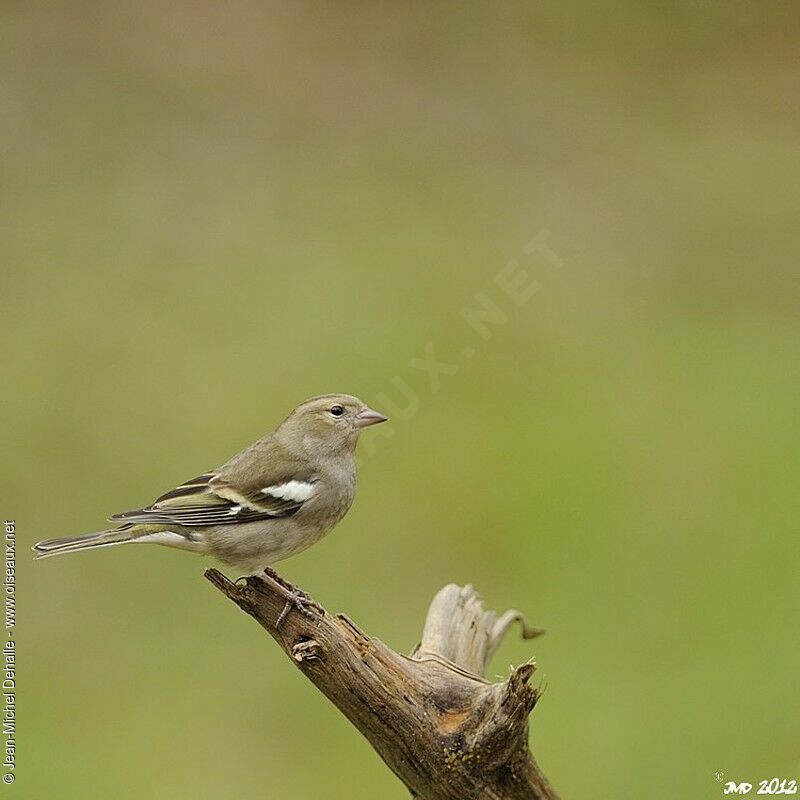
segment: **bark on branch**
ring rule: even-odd
[[[234,584],[218,571],[210,568],[205,574],[212,583],[263,626],[298,667],[364,735],[394,773],[418,800],[557,800],[557,795],[541,772],[528,748],[528,717],[539,697],[539,690],[528,683],[536,667],[532,661],[515,668],[507,680],[491,684],[482,677],[490,659],[511,625],[519,620],[523,638],[532,638],[544,631],[527,626],[520,612],[508,611],[500,617],[484,608],[472,586],[447,585],[435,596],[428,612],[421,642],[407,658],[366,634],[345,615],[331,615],[309,598],[305,602],[312,612],[299,610],[293,601],[304,594],[271,571],[247,579],[245,585]]]

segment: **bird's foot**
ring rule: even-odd
[[[324,612],[321,606],[306,593],[301,590],[295,588],[287,592],[286,602],[275,624],[276,629],[280,627],[293,607],[302,613],[308,618],[312,620],[318,620]]]

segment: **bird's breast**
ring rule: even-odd
[[[333,480],[321,478],[317,481],[313,494],[300,510],[297,515],[298,518],[303,517],[307,519],[314,517],[318,519],[325,527],[335,525],[347,512],[351,506],[355,495],[355,476],[351,480]]]

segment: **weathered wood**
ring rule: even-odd
[[[536,666],[531,661],[513,670],[507,681],[489,684],[482,676],[492,656],[512,622],[519,621],[524,639],[541,634],[542,630],[527,626],[519,612],[509,611],[498,618],[494,612],[485,610],[473,587],[445,586],[431,602],[421,642],[407,658],[362,631],[346,615],[332,615],[271,571],[247,579],[243,587],[232,582],[215,569],[208,569],[205,577],[263,626],[298,667],[364,735],[387,764],[418,800],[557,800],[556,794],[538,767],[528,747],[528,717],[540,694],[529,682]],[[305,597],[305,610],[297,609],[296,597]]]

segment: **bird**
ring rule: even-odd
[[[387,421],[387,417],[372,409],[354,395],[328,394],[311,398],[297,406],[275,430],[238,453],[220,467],[197,476],[164,493],[148,506],[108,517],[116,526],[99,532],[42,540],[33,546],[36,559],[127,543],[151,543],[210,556],[252,575],[271,570],[271,565],[305,550],[331,531],[344,517],[354,500],[357,476],[355,450],[362,429]]]

